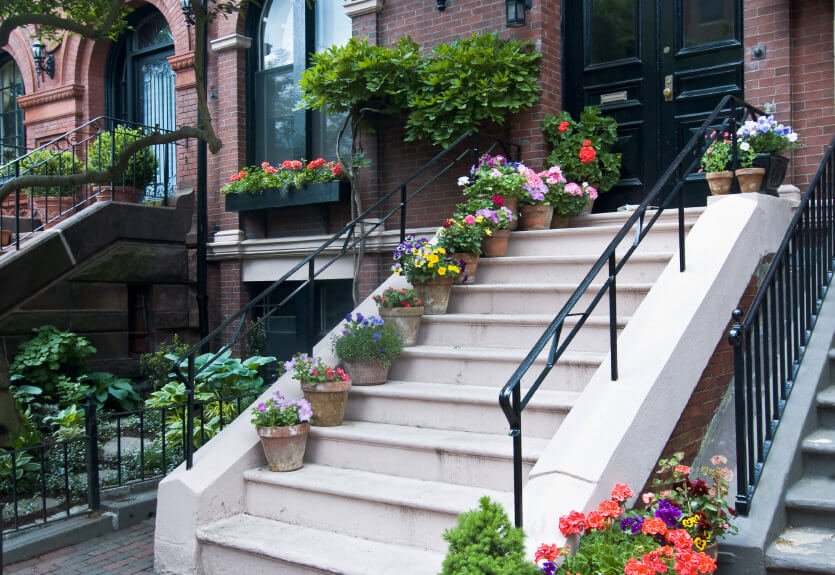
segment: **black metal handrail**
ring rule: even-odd
[[[719,103],[664,172],[640,205],[627,220],[532,348],[500,391],[499,402],[510,427],[509,433],[513,441],[514,495],[515,525],[522,527],[522,496],[523,480],[522,457],[522,414],[525,408],[598,304],[608,292],[609,314],[609,338],[611,358],[611,380],[618,380],[617,321],[617,276],[665,209],[676,199],[678,214],[678,247],[680,272],[685,270],[685,234],[683,188],[688,176],[693,173],[699,163],[703,146],[708,130],[731,133],[734,155],[731,167],[736,168],[736,125],[748,117],[757,118],[763,112],[735,96],[726,95]],[[522,398],[522,381],[546,347],[550,345],[545,364]],[[581,298],[591,291],[593,282],[606,266],[609,275],[584,309],[575,311]],[[575,324],[562,339],[563,326],[568,317],[578,318]],[[630,246],[618,259],[616,252],[626,240]],[[655,213],[644,223],[649,209],[655,209]],[[635,228],[634,238],[625,240]]]
[[[232,334],[218,349],[207,365],[232,348],[242,336],[274,314],[300,292],[308,289],[307,346],[308,352],[312,354],[315,341],[314,317],[315,285],[316,278],[360,244],[396,214],[400,214],[399,229],[400,242],[405,241],[407,225],[407,204],[470,154],[476,161],[482,152],[479,145],[483,139],[491,142],[483,152],[490,153],[499,147],[512,160],[519,160],[520,149],[519,145],[494,136],[467,131],[374,203],[359,215],[350,221],[238,311],[224,320],[211,332],[174,363],[172,368],[178,379],[187,385],[187,396],[191,405],[194,383],[200,371],[195,371],[194,357],[201,352],[215,339],[231,328]],[[304,267],[308,271],[306,279],[281,301],[265,309],[256,322],[247,322],[251,311]],[[326,250],[341,243],[338,251],[327,261],[317,265],[316,258],[325,254]],[[193,461],[193,451],[189,443],[186,447],[187,468],[191,468]],[[428,178],[417,186],[415,190],[409,191],[409,186],[428,173]],[[382,215],[373,215],[393,201],[397,203]],[[440,164],[440,168],[434,172],[429,171]],[[470,146],[464,145],[471,140]]]
[[[15,178],[32,174],[43,175],[73,175],[82,173],[88,170],[91,158],[97,155],[108,154],[111,158],[118,154],[116,147],[116,138],[110,138],[109,150],[96,145],[97,136],[121,126],[126,126],[139,132],[140,136],[156,133],[167,133],[171,131],[111,117],[101,116],[86,122],[66,133],[0,166],[0,184]],[[113,199],[117,185],[134,187],[137,178],[136,163],[131,163],[132,168],[124,173],[118,181],[111,181],[107,191],[95,186],[85,185],[39,187],[24,191],[16,190],[0,204],[0,232],[7,229],[15,250],[19,250],[21,240],[57,221],[88,206],[102,196]],[[148,184],[142,192],[145,200],[160,200],[164,205],[176,189],[176,145],[187,145],[179,142],[172,144],[155,145],[150,148],[157,161],[158,166],[152,182]],[[68,167],[59,157],[67,152],[73,155]],[[43,213],[36,213],[35,205],[36,199]],[[0,242],[0,254],[9,248]],[[44,169],[55,171],[55,174],[43,174]]]
[[[764,276],[747,314],[738,308],[731,314],[735,321],[727,336],[734,349],[734,369],[737,469],[736,510],[745,516],[750,510],[751,502],[790,394],[796,382],[796,377],[825,295],[832,279],[835,253],[835,159],[833,155],[834,137],[802,199],[787,231]]]

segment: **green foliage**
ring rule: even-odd
[[[602,575],[623,575],[625,565],[630,558],[639,557],[657,548],[658,544],[652,536],[641,534],[631,535],[616,526],[605,530],[595,530],[585,534],[582,538],[575,554],[566,558],[564,563],[560,567],[559,573],[591,573]]]
[[[124,148],[135,141],[148,135],[142,131],[125,126],[118,126],[113,130],[107,130],[98,135],[96,139],[92,141],[88,149],[88,162],[90,170],[103,171],[111,168]],[[158,164],[156,157],[152,149],[148,147],[139,150],[131,156],[124,172],[124,182],[142,190],[154,181]]]
[[[568,181],[580,184],[586,182],[595,187],[600,192],[605,192],[612,188],[620,178],[621,154],[609,152],[609,147],[617,142],[617,123],[613,118],[604,116],[597,107],[585,107],[581,114],[579,122],[572,119],[565,110],[558,115],[549,115],[544,118],[542,128],[546,140],[552,148],[552,152],[547,158],[547,164],[559,166]],[[582,150],[590,147],[594,153]],[[591,146],[584,146],[588,142]]]
[[[334,350],[337,356],[344,360],[357,360],[374,361],[388,366],[402,352],[403,346],[402,338],[396,333],[394,329],[377,316],[365,317],[358,313],[355,319],[350,313],[346,318],[347,322],[341,334],[334,342]]]
[[[130,380],[118,377],[113,374],[105,372],[94,372],[84,377],[84,381],[88,384],[94,400],[100,406],[120,409],[125,411],[133,409],[141,402],[141,398],[135,390]]]
[[[539,53],[530,49],[529,45],[515,40],[502,40],[493,34],[476,34],[471,37],[436,46],[418,69],[419,88],[410,93],[406,141],[422,140],[443,146],[449,145],[464,132],[477,129],[486,122],[502,122],[509,113],[516,113],[533,105],[539,97],[539,87],[537,82]]]
[[[83,171],[83,165],[73,152],[67,150],[60,152],[38,149],[30,153],[20,161],[20,175],[38,175],[45,176],[75,174]],[[35,187],[32,192],[37,196],[65,196],[72,195],[74,187],[70,186],[54,186],[50,187]]]
[[[379,309],[404,308],[418,307],[423,305],[422,301],[418,296],[414,289],[408,288],[397,289],[389,286],[382,294],[373,295],[373,298]]]
[[[65,408],[53,416],[46,416],[43,422],[56,428],[53,433],[54,438],[61,441],[70,441],[85,436],[85,413],[83,409],[79,409],[75,404]]]
[[[50,16],[54,18],[68,19],[81,25],[92,28],[98,28],[103,20],[107,17],[114,3],[110,0],[63,0],[57,1],[3,0],[0,4],[0,21],[25,14]],[[116,4],[115,8],[120,16],[116,18],[113,29],[109,30],[107,36],[114,41],[126,26],[124,17],[131,9],[126,4],[120,5]],[[63,28],[58,28],[54,25],[39,25],[38,33],[48,39],[60,39],[63,34]]]
[[[533,575],[539,573],[537,567],[525,558],[524,547],[524,534],[522,530],[513,526],[502,506],[486,497],[482,497],[477,510],[470,511],[459,516],[457,526],[444,532],[443,537],[449,544],[448,553],[444,560],[441,575]]]
[[[270,398],[265,402],[261,402],[251,410],[251,424],[262,427],[285,427],[307,422],[311,419],[313,413],[311,404],[306,399],[287,400],[277,391],[274,398]]]
[[[480,254],[482,250],[482,243],[488,229],[484,216],[476,216],[471,214],[455,215],[444,222],[438,233],[438,244],[455,254],[468,253]]]
[[[176,333],[172,339],[159,345],[156,352],[142,354],[139,359],[139,368],[140,372],[156,391],[170,381],[174,377],[171,373],[171,361],[168,356],[173,355],[179,357],[183,356],[189,349],[188,344],[181,342],[178,335]]]
[[[258,355],[264,355],[267,350],[267,338],[265,326],[263,321],[256,321],[248,320],[244,326],[245,338],[244,344],[247,354],[251,356]]]

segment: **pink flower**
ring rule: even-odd
[[[725,456],[721,455],[715,455],[711,458],[711,462],[714,466],[723,465],[727,462],[727,458]]]
[[[278,169],[272,166],[268,165],[262,169],[264,172],[270,174],[274,174],[278,173]]]
[[[565,192],[571,195],[578,196],[582,196],[583,192],[582,188],[577,183],[571,182],[566,185],[564,189]]]
[[[645,505],[649,505],[653,502],[655,501],[655,494],[651,492],[647,492],[643,494],[642,495],[642,500]]]
[[[689,466],[681,465],[676,465],[674,468],[674,472],[685,476],[689,476],[691,469]]]
[[[588,195],[591,200],[596,200],[598,196],[598,190],[594,187],[588,184],[587,182],[583,182],[582,187]]]
[[[476,223],[476,219],[474,215],[470,214],[465,217],[463,221],[464,221],[464,223],[468,225],[472,225]]]
[[[635,494],[627,484],[623,483],[617,483],[611,492],[611,496],[614,501],[622,502]]]
[[[500,171],[496,169],[494,169],[488,174],[493,178],[500,178],[502,175]]]
[[[266,170],[266,168],[270,166],[270,163],[267,161],[265,161],[261,163],[261,168],[265,170]]]

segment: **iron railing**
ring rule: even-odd
[[[739,98],[729,95],[723,98],[664,172],[640,205],[627,220],[532,348],[500,391],[499,402],[508,422],[513,443],[514,505],[515,525],[522,527],[523,466],[522,459],[522,417],[523,411],[600,301],[608,294],[610,360],[612,381],[618,380],[617,315],[617,276],[666,208],[677,201],[678,219],[678,250],[680,271],[685,271],[685,233],[683,189],[688,178],[699,164],[705,142],[713,141],[707,131],[729,132],[733,143],[733,169],[737,166],[736,149],[736,126],[749,117],[755,118],[764,113]],[[522,382],[547,346],[546,364],[532,380],[523,397]],[[578,318],[575,324],[563,338],[563,327],[568,317]],[[599,288],[591,285],[604,269],[609,273]],[[592,294],[590,302],[583,307],[579,301],[588,294]],[[622,246],[627,248],[620,255],[616,253]],[[651,209],[655,213],[645,222]]]
[[[734,349],[735,414],[736,420],[737,481],[736,510],[742,514],[748,514],[756,487],[790,394],[796,382],[796,377],[825,295],[832,279],[835,253],[835,183],[835,158],[833,154],[834,138],[800,203],[788,229],[764,276],[747,314],[738,307],[733,313],[734,323],[729,332],[729,340]]]
[[[98,199],[117,199],[124,188],[138,188],[143,201],[167,204],[167,198],[176,192],[178,154],[176,145],[187,146],[188,141],[150,146],[148,150],[140,151],[119,179],[104,186],[86,185],[39,187],[16,191],[0,202],[0,253],[12,246],[19,251],[21,241],[35,232],[46,228],[90,205]],[[98,117],[5,164],[0,165],[0,184],[24,175],[71,175],[83,173],[93,166],[110,166],[122,145],[153,133],[167,133],[171,131],[108,117]],[[116,127],[129,127],[133,132],[118,132],[117,137],[98,138],[103,134],[113,134]],[[146,157],[151,153],[157,167],[151,170],[139,157]]]
[[[186,384],[190,413],[195,379],[201,372],[195,371],[194,358],[212,343],[218,350],[207,363],[211,363],[234,346],[250,330],[263,323],[305,289],[308,296],[306,349],[312,354],[316,335],[315,324],[315,288],[317,278],[345,255],[350,253],[393,216],[399,215],[399,236],[401,242],[405,240],[407,227],[408,203],[466,158],[477,160],[481,153],[491,153],[498,148],[513,161],[519,160],[520,145],[492,136],[468,132],[460,137],[353,219],[238,311],[227,318],[205,337],[174,363],[173,370],[180,381]],[[307,278],[275,305],[267,305],[267,298],[297,273],[307,268]],[[187,444],[186,462],[189,469],[193,465],[192,451]],[[262,315],[253,322],[249,314],[256,309],[262,310]],[[316,261],[321,257],[325,258],[330,255],[326,261]],[[334,248],[336,253],[328,254]]]

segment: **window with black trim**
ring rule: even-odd
[[[332,1],[310,3],[303,0],[272,0],[264,3],[257,25],[255,48],[257,52],[253,83],[254,120],[252,124],[255,136],[253,162],[269,161],[274,163],[289,159],[323,157],[335,160],[337,135],[344,116],[295,109],[300,97],[298,87],[301,74],[310,62],[310,54],[334,45],[346,43],[351,35],[351,20],[345,13],[341,3]]]
[[[7,55],[0,52],[0,165],[7,163],[24,154],[26,150],[23,110],[19,106],[17,98],[24,94],[24,86],[21,74],[14,60]]]

